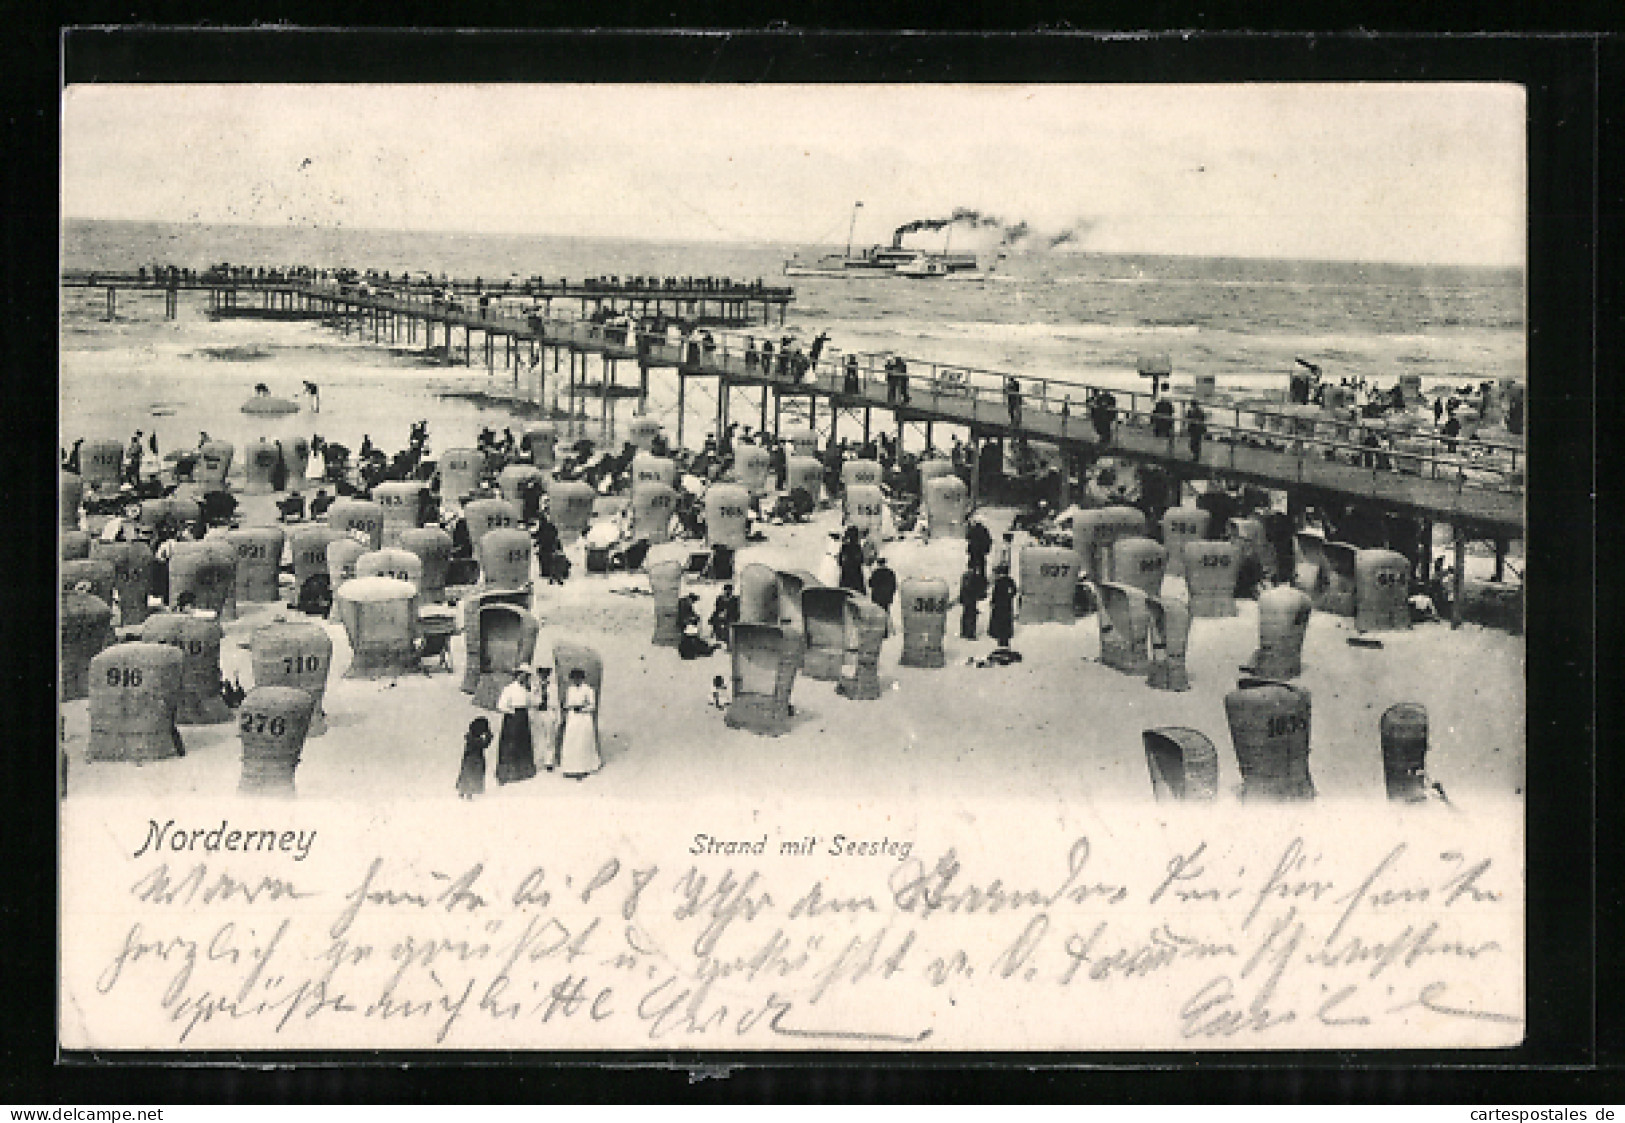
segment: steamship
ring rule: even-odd
[[[891,246],[875,245],[854,252],[851,238],[860,204],[855,204],[845,252],[820,255],[814,262],[803,261],[797,256],[784,261],[785,276],[817,277],[950,276],[954,274],[976,274],[980,265],[975,253],[931,252],[902,247],[902,230],[894,234]]]
[[[855,253],[851,252],[824,254],[809,264],[794,256],[784,263],[784,274],[790,276],[884,277],[927,269],[945,274],[977,272],[978,258],[974,253],[934,253],[894,246],[872,246]]]

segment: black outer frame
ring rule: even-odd
[[[1595,954],[1594,838],[1598,767],[1610,767],[1595,751],[1594,573],[1592,492],[1596,395],[1618,393],[1594,379],[1597,330],[1618,332],[1618,305],[1598,302],[1596,237],[1617,226],[1617,195],[1599,195],[1600,162],[1619,158],[1597,135],[1622,106],[1620,42],[1593,36],[1478,37],[1236,34],[1126,37],[759,32],[651,33],[229,32],[91,28],[64,37],[61,76],[67,81],[372,81],[969,82],[1506,81],[1526,85],[1529,115],[1529,372],[1534,460],[1529,479],[1529,614],[1528,721],[1528,1042],[1519,1049],[1490,1052],[833,1055],[764,1053],[74,1054],[54,1065],[53,755],[16,750],[55,738],[50,598],[37,598],[33,652],[7,654],[6,681],[26,722],[4,764],[9,788],[28,793],[7,898],[7,993],[29,993],[27,1020],[0,1019],[5,1028],[4,1098],[18,1103],[171,1102],[285,1099],[348,1102],[570,1098],[617,1100],[647,1098],[798,1100],[1085,1098],[1098,1101],[1280,1100],[1574,1102],[1587,1091],[1587,1069],[1622,1058],[1619,1027],[1596,1024],[1597,971],[1618,972]],[[54,357],[56,191],[39,169],[54,166],[58,117],[52,84],[32,117],[10,117],[7,139],[33,141],[34,158],[5,160],[9,370],[15,388],[18,370],[44,371]],[[54,448],[36,413],[5,411],[8,447],[32,449],[27,472],[0,484],[7,506],[37,539],[23,588],[50,589],[54,567]]]

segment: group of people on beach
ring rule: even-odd
[[[597,696],[582,667],[571,668],[568,685],[558,695],[556,709],[551,703],[554,696],[550,688],[551,668],[520,664],[497,698],[497,710],[502,716],[494,775],[499,786],[531,780],[537,775],[537,755],[540,751],[544,771],[560,771],[565,777],[579,781],[603,767],[597,722]],[[469,800],[484,793],[487,773],[486,751],[493,738],[488,718],[481,716],[472,719],[466,732],[456,789],[460,797]]]

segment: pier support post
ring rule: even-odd
[[[979,503],[979,497],[981,470],[981,450],[979,436],[974,425],[969,427],[969,441],[971,448],[971,463],[969,487],[970,496],[969,501],[971,510],[975,512]]]
[[[677,373],[678,378],[676,440],[678,449],[683,449],[684,420],[686,411],[685,406],[685,398],[686,378],[679,366]]]
[[[1451,613],[1451,629],[1459,629],[1462,619],[1462,605],[1464,589],[1464,573],[1466,536],[1460,526],[1452,526],[1454,568]]]
[[[767,428],[769,389],[765,384],[762,388],[760,410],[759,431],[765,432]],[[776,436],[777,424],[775,417],[775,434]]]

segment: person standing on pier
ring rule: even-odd
[[[305,393],[310,402],[312,413],[319,413],[320,409],[320,400],[319,389],[316,383],[306,379],[303,383]]]
[[[1115,397],[1108,391],[1100,391],[1095,394],[1091,408],[1092,421],[1100,443],[1104,445],[1110,445],[1112,440],[1112,432],[1116,416],[1116,406]]]
[[[1187,407],[1185,417],[1187,433],[1192,460],[1200,460],[1202,445],[1206,432],[1205,413],[1197,402],[1193,401]]]
[[[1159,398],[1152,409],[1151,427],[1153,436],[1162,439],[1169,439],[1173,437],[1174,431],[1174,406],[1167,398]]]
[[[849,354],[845,357],[844,369],[843,393],[853,396],[857,396],[861,393],[857,355]]]
[[[906,361],[900,356],[893,356],[887,360],[886,368],[889,405],[908,404],[910,400]]]
[[[1006,379],[1005,386],[1005,391],[1009,421],[1012,428],[1019,428],[1021,424],[1022,402],[1022,396],[1021,385],[1016,377],[1012,376]]]

